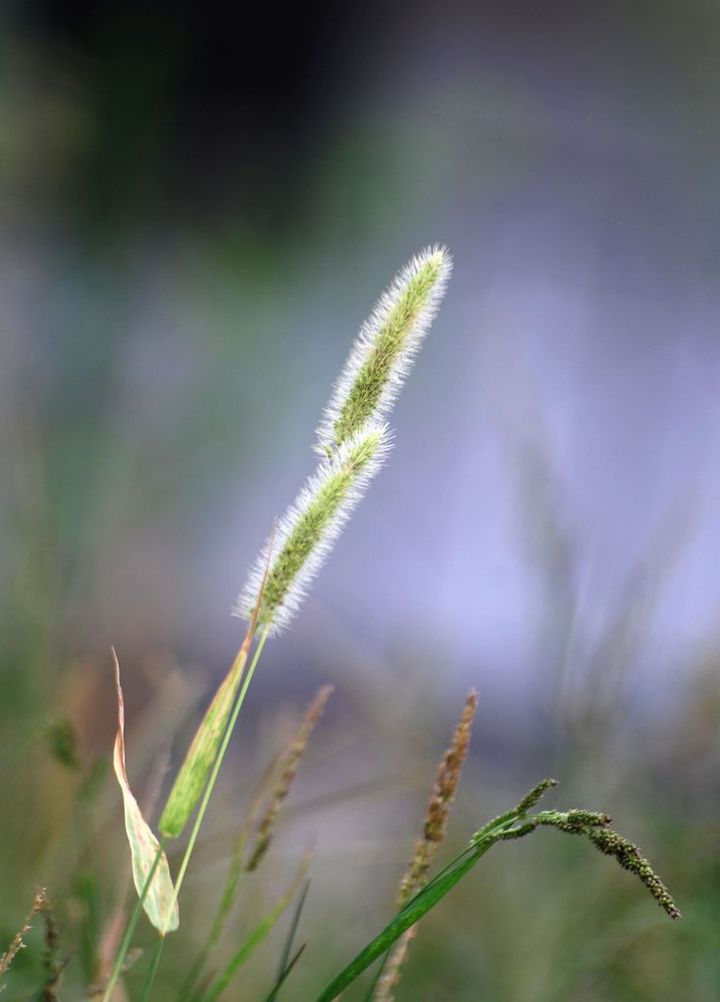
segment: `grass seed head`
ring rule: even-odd
[[[656,873],[647,859],[642,856],[637,846],[621,835],[613,830],[595,827],[586,829],[585,834],[602,853],[614,857],[621,867],[636,875],[667,914],[674,919],[682,916],[667,887]]]
[[[637,846],[615,830],[610,828],[611,819],[607,814],[581,809],[574,809],[566,811],[548,810],[526,815],[528,801],[532,807],[552,781],[546,781],[533,790],[507,818],[509,822],[516,821],[522,822],[502,832],[498,837],[503,840],[520,838],[533,832],[540,826],[548,826],[569,834],[587,837],[600,852],[614,858],[621,867],[636,875],[670,917],[674,919],[680,917],[680,913],[669,891],[646,858],[642,856]]]
[[[557,780],[550,778],[544,780],[539,783],[525,796],[516,809],[518,815],[522,817],[534,807],[544,795],[547,792],[558,785]]]
[[[246,869],[250,871],[257,869],[269,847],[283,802],[287,798],[301,759],[304,753],[311,735],[322,715],[328,700],[335,688],[331,685],[325,685],[319,689],[307,710],[291,742],[283,763],[279,778],[266,809],[258,825],[255,844],[250,854]]]
[[[384,420],[395,401],[442,300],[452,267],[451,259],[446,247],[428,247],[411,260],[399,274],[377,303],[373,312],[361,329],[341,373],[317,431],[317,452],[327,456],[358,432],[368,420]]]
[[[473,690],[468,695],[459,721],[454,732],[452,740],[438,767],[435,783],[428,802],[422,838],[416,843],[415,851],[401,884],[398,896],[398,906],[402,908],[424,885],[432,857],[437,847],[444,837],[450,812],[458,787],[462,769],[468,750],[472,724],[478,701],[477,693]]]
[[[256,612],[258,627],[268,627],[271,634],[276,633],[289,624],[300,605],[307,590],[360,499],[387,456],[391,442],[387,427],[383,424],[369,423],[320,464],[315,473],[309,477],[292,506],[278,522],[264,591],[258,603],[267,562],[268,546],[260,553],[233,613],[251,619]]]
[[[22,925],[13,938],[7,949],[0,957],[0,976],[4,975],[9,969],[18,953],[25,948],[24,936],[31,930],[33,917],[44,908],[47,896],[44,888],[38,888],[35,893],[31,910]]]

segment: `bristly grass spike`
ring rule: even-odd
[[[442,301],[452,268],[452,261],[446,247],[433,245],[419,253],[403,268],[379,300],[370,316],[362,326],[338,379],[317,431],[316,451],[323,455],[329,455],[360,430],[368,420],[385,420],[402,387],[424,338],[429,329]]]
[[[307,588],[318,572],[338,536],[375,475],[383,464],[391,446],[391,438],[387,425],[369,422],[347,441],[330,457],[321,462],[314,474],[309,477],[294,503],[278,522],[274,547],[264,592],[259,603],[260,586],[267,561],[267,546],[259,555],[233,613],[248,619],[257,614],[258,628],[269,627],[270,634],[275,634],[289,624],[305,596]]]

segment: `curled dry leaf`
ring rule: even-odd
[[[163,935],[178,928],[179,915],[175,892],[166,855],[160,848],[159,842],[148,825],[130,788],[126,772],[124,740],[124,704],[118,659],[113,648],[113,655],[118,707],[118,727],[115,741],[113,760],[114,768],[123,796],[125,824],[131,855],[133,879],[138,894],[142,899],[144,889],[153,869],[152,878],[143,900],[143,907],[152,925]]]

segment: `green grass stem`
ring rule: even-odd
[[[110,1002],[114,990],[123,968],[142,909],[148,892],[164,851],[164,841],[162,836],[159,841],[159,846],[153,863],[141,892],[137,899],[116,956],[111,973],[102,997],[102,1002]]]

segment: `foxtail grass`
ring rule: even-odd
[[[273,634],[288,626],[298,610],[310,584],[317,574],[337,538],[387,456],[391,442],[389,431],[386,425],[369,423],[341,445],[335,454],[321,462],[315,473],[309,477],[294,503],[279,521],[272,544],[268,543],[258,557],[234,611],[236,615],[249,619],[256,617],[259,625]],[[267,566],[267,580],[260,596],[262,581]]]
[[[210,703],[183,760],[159,821],[160,841],[153,836],[129,788],[124,761],[124,714],[117,662],[118,722],[114,764],[122,792],[137,897],[103,994],[103,1002],[109,1002],[125,966],[136,926],[143,908],[160,934],[146,971],[141,1002],[149,1002],[167,933],[178,927],[178,900],[218,776],[266,642],[291,623],[318,571],[390,451],[393,436],[385,422],[442,300],[452,266],[446,249],[433,246],[415,257],[392,283],[359,333],[318,426],[316,448],[321,458],[256,559],[233,612],[249,622],[238,654]],[[582,837],[635,876],[673,919],[680,914],[667,888],[638,848],[612,828],[606,815],[582,809],[566,811],[536,810],[539,801],[556,782],[547,779],[535,787],[514,808],[492,820],[472,836],[461,853],[435,875],[430,874],[436,851],[443,839],[466,756],[477,696],[470,693],[449,747],[438,768],[422,832],[399,889],[396,915],[317,996],[316,1002],[332,1002],[382,956],[388,961],[375,985],[374,1002],[390,1002],[418,922],[439,903],[494,845],[549,827]],[[307,741],[324,708],[331,688],[319,691],[283,759],[278,780],[255,829],[255,839],[246,857],[251,824],[244,825],[208,940],[181,988],[181,1002],[213,1002],[227,990],[236,974],[290,906],[305,882],[310,856],[305,856],[285,893],[256,924],[219,973],[197,984],[234,903],[240,873],[256,870],[267,853]],[[301,908],[299,904],[270,999],[274,1000],[295,966],[304,946],[290,957]],[[190,824],[190,832],[174,885],[165,855],[165,842],[182,834]],[[250,821],[259,814],[259,801],[251,804]]]
[[[378,302],[356,339],[338,380],[317,431],[317,451],[324,455],[332,453],[359,432],[368,420],[384,420],[399,394],[442,300],[452,269],[450,254],[445,247],[430,247],[418,254],[397,276]]]
[[[288,795],[310,737],[320,719],[334,687],[327,685],[320,688],[306,711],[300,724],[291,741],[285,756],[281,761],[280,775],[270,793],[266,807],[256,827],[255,840],[246,860],[246,851],[251,831],[263,799],[264,791],[262,787],[251,802],[246,820],[241,827],[239,836],[231,861],[224,889],[204,944],[189,971],[180,990],[180,999],[188,999],[212,952],[220,940],[234,903],[242,873],[256,871],[266,854],[276,827],[282,805]],[[249,948],[242,956],[249,956]]]
[[[197,814],[170,900],[170,914],[163,913],[156,924],[162,934],[176,927],[177,900],[217,776],[254,671],[267,638],[289,624],[328,553],[389,451],[391,436],[381,418],[393,401],[438,305],[451,268],[447,251],[435,248],[416,257],[386,293],[366,327],[361,331],[320,427],[332,422],[332,441],[325,444],[322,461],[278,524],[256,562],[234,612],[250,621],[244,643],[210,705],[187,752],[159,821],[162,839],[180,836],[197,806]],[[132,808],[133,824],[127,826],[139,899],[120,946],[103,999],[108,1002],[119,976],[142,905],[153,918],[157,886],[172,886],[163,849],[151,833],[129,791],[123,768],[116,767],[127,811]],[[155,951],[143,995],[149,995],[162,950],[162,940]],[[271,814],[260,836],[255,855],[266,851],[273,819]],[[256,632],[260,638],[249,670],[244,671]],[[281,789],[274,808],[276,813],[285,794]],[[164,895],[161,903],[164,909],[169,895]]]

